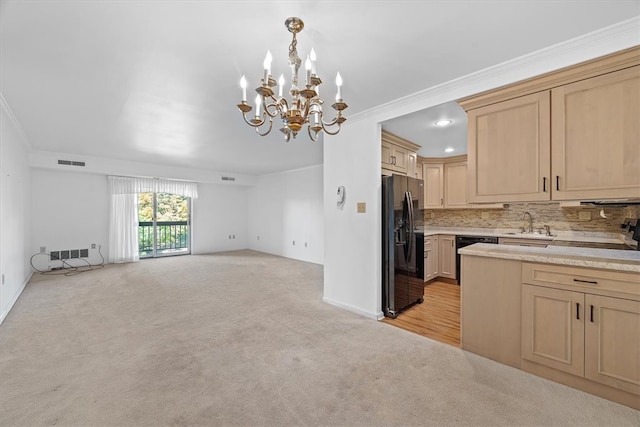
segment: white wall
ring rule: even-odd
[[[99,174],[72,172],[65,170],[33,169],[33,188],[32,193],[33,215],[33,235],[30,248],[31,254],[38,252],[41,246],[45,246],[47,251],[90,248],[91,242],[101,246],[102,255],[106,258],[108,254],[109,218],[109,201],[107,177]],[[193,229],[192,254],[247,248],[247,188],[243,186],[232,186],[213,184],[198,184],[199,198],[193,200],[192,209],[192,223]],[[50,266],[57,266],[56,261],[49,262],[47,257],[37,255],[34,259],[34,263],[38,269],[46,269]],[[89,250],[89,260],[93,265],[102,262],[97,250]],[[70,264],[82,265],[81,261],[69,260]],[[236,237],[229,239],[229,235]]]
[[[39,169],[32,169],[32,190],[31,197],[33,211],[31,249],[32,254],[38,253],[41,246],[45,246],[47,252],[53,251],[79,249],[89,249],[88,261],[92,264],[98,264],[103,261],[99,253],[99,249],[106,261],[108,257],[109,200],[106,175]],[[61,261],[50,261],[46,255],[36,255],[33,259],[35,267],[40,270],[61,266]],[[72,259],[67,263],[79,266],[86,265],[83,261]],[[97,244],[96,249],[91,249],[91,243]]]
[[[248,187],[230,186],[204,183],[198,185],[199,198],[193,200],[192,210],[193,228],[192,254],[197,254],[233,250],[244,249],[248,247],[247,238]]]
[[[248,225],[249,247],[254,250],[314,263],[324,264],[324,256],[323,177],[323,165],[258,177],[257,185],[249,189],[249,214]]]
[[[639,43],[637,29],[640,18],[635,18],[618,26],[608,28],[522,57],[398,100],[349,118],[338,135],[324,138],[324,195],[325,229],[324,301],[372,318],[381,317],[381,262],[380,249],[381,235],[380,202],[381,198],[380,185],[380,123],[387,120],[534,76],[631,47]],[[347,201],[343,211],[335,208],[335,192],[338,185],[345,185],[347,192]],[[357,201],[367,202],[367,214],[358,214],[355,208]]]
[[[0,323],[2,322],[17,299],[31,276],[31,269],[29,264],[30,250],[30,237],[31,215],[30,201],[31,175],[28,165],[27,144],[12,116],[6,109],[4,99],[0,99],[2,103],[0,122],[0,269],[4,282],[0,282]]]

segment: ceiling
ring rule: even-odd
[[[276,129],[267,137],[259,137],[243,122],[235,105],[240,101],[239,78],[245,73],[251,88],[258,85],[267,48],[273,55],[273,76],[285,72],[290,35],[283,24],[288,16],[302,17],[306,26],[298,36],[298,52],[304,58],[313,46],[317,54],[318,73],[324,82],[320,93],[330,101],[334,95],[336,70],[343,76],[346,117],[528,53],[640,15],[640,0],[474,1],[188,1],[57,1],[0,1],[0,92],[22,127],[32,149],[254,175],[292,169],[322,163],[322,144],[332,140],[310,142],[305,134],[286,144]],[[451,131],[455,126],[427,136],[436,112],[422,112],[385,124],[392,132],[438,152]]]

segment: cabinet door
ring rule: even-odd
[[[444,206],[444,189],[443,164],[429,164],[423,163],[424,196],[425,201],[424,208],[426,209],[442,209]]]
[[[418,178],[417,171],[417,153],[413,152],[408,152],[407,157],[408,161],[407,166],[407,176],[411,177]]]
[[[637,66],[552,89],[552,152],[553,200],[559,200],[640,197],[640,98],[640,66]]]
[[[392,170],[394,169],[393,154],[393,145],[383,140],[382,139],[381,148],[381,160],[382,168]]]
[[[550,200],[550,91],[544,91],[468,111],[468,157],[467,162],[469,176],[468,203],[484,203]]]
[[[405,148],[398,146],[393,145],[394,152],[394,162],[395,170],[407,176],[409,159],[408,157],[410,151]]]
[[[439,238],[439,260],[440,262],[439,275],[443,277],[454,279],[456,278],[456,261],[455,240],[455,236],[449,236],[441,235]]]
[[[444,164],[444,208],[468,208],[466,195],[467,183],[467,166],[466,162],[457,162],[453,163]]]
[[[587,319],[585,323],[585,377],[598,382],[636,394],[640,394],[640,302],[615,298],[586,294]]]
[[[534,362],[576,375],[584,376],[584,322],[585,314],[583,293],[522,284],[522,358]]]
[[[431,259],[432,277],[435,278],[440,275],[439,271],[439,236],[433,236],[432,239],[432,261]]]

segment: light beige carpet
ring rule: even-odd
[[[34,277],[0,329],[0,426],[60,425],[65,426],[437,426],[640,426],[640,412],[522,372],[460,350],[322,303],[322,266],[246,251],[146,260],[136,263],[117,265],[71,277]]]

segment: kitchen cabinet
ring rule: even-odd
[[[459,101],[468,114],[468,161],[469,187],[467,191],[468,203],[516,202],[556,200],[560,201],[635,198],[640,197],[640,131],[637,125],[637,118],[640,114],[640,48],[636,48],[554,72]]]
[[[439,268],[438,264],[439,254],[439,240],[438,236],[430,236],[424,238],[424,280],[425,282],[433,280],[439,276]]]
[[[552,114],[551,126],[552,148],[552,173],[553,179],[552,200],[589,200],[603,198],[627,198],[640,197],[640,128],[637,121],[640,116],[640,65],[556,88],[551,90]]]
[[[439,261],[439,276],[452,279],[456,279],[456,260],[455,235],[439,235],[439,249],[438,253]]]
[[[576,375],[582,376],[584,372],[584,293],[523,284],[522,289],[522,358]]]
[[[381,145],[381,158],[382,174],[389,175],[393,173],[413,177],[417,176],[415,171],[417,164],[417,152],[421,147],[409,141],[387,132],[383,131]]]
[[[550,94],[548,90],[482,107],[468,112],[468,152],[467,163],[469,178],[468,199],[470,203],[483,203],[549,200],[550,153]]]
[[[466,161],[458,161],[460,162],[445,163],[443,167],[444,171],[444,208],[448,209],[463,208],[468,208],[466,195],[467,183],[467,165]]]
[[[523,263],[522,305],[522,355],[523,359],[616,388],[640,396],[640,301],[631,298],[638,297],[638,279],[631,274],[607,272],[582,268],[553,266]],[[629,299],[603,294],[620,291],[630,291]]]
[[[442,163],[423,163],[422,167],[423,171],[425,209],[444,209],[444,167]]]
[[[519,369],[521,367],[521,286],[522,278],[521,261],[461,255],[461,345],[464,350],[472,352]]]

